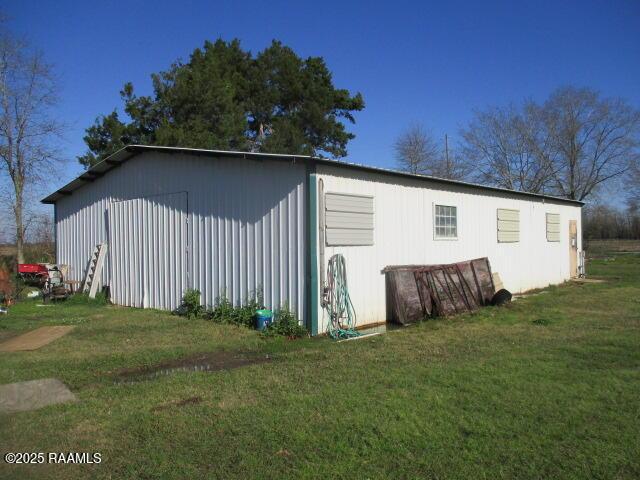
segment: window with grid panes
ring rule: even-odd
[[[434,233],[436,239],[457,239],[457,207],[453,206],[435,205],[434,214]]]

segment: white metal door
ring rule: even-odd
[[[187,234],[188,203],[186,191],[115,202],[111,203],[108,210],[110,273],[110,286],[112,302],[121,305],[172,310],[178,307],[187,284],[188,273],[187,251],[188,253]]]

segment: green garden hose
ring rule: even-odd
[[[327,334],[334,339],[344,339],[359,336],[359,333],[355,330],[356,322],[356,314],[350,298],[348,289],[345,259],[340,253],[332,256],[329,260],[327,268],[327,282],[323,304],[329,316],[329,321],[327,327]]]

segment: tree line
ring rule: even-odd
[[[585,240],[598,239],[627,239],[640,240],[640,209],[627,207],[623,208],[606,205],[588,205],[584,208],[583,215],[583,237]]]
[[[583,209],[583,238],[588,239],[627,239],[640,240],[640,162],[631,163],[629,168],[624,175],[624,181],[620,184],[624,188],[626,201],[624,205],[613,206],[597,201],[586,205]]]

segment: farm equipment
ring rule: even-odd
[[[49,268],[51,265],[42,263],[44,264],[18,264],[18,275],[26,285],[42,288],[49,278]]]
[[[63,273],[58,265],[43,263],[35,264],[18,264],[18,276],[23,280],[25,284],[41,289],[44,301],[52,300],[65,299],[69,296],[69,292],[64,283]]]

